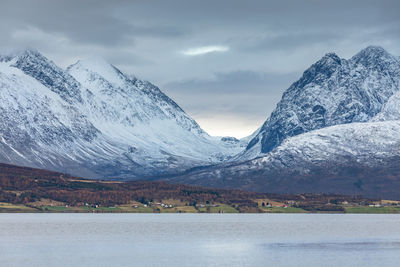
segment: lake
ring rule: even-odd
[[[0,266],[153,266],[231,266],[286,266],[353,266],[400,266],[400,215],[312,214],[0,214]]]

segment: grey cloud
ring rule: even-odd
[[[188,110],[194,116],[202,116],[215,114],[229,114],[237,116],[243,116],[259,120],[268,116],[279,100],[283,91],[289,87],[292,82],[299,78],[297,73],[281,74],[271,74],[246,71],[236,71],[227,73],[216,73],[214,79],[198,80],[200,79],[172,82],[164,86],[165,90],[169,95],[173,96],[182,103],[183,108]]]
[[[326,53],[332,51],[347,59],[369,44],[381,45],[394,55],[400,55],[400,0],[339,0],[335,1],[297,0],[280,1],[256,0],[249,1],[237,0],[205,0],[201,1],[183,0],[152,0],[146,1],[110,0],[34,0],[2,0],[0,4],[0,50],[30,48],[39,50],[55,62],[65,67],[81,57],[101,56],[124,71],[157,84],[173,98],[190,114],[197,118],[211,117],[213,113],[252,121],[256,129],[279,101],[282,91],[298,78],[303,71]],[[199,57],[184,57],[179,51],[201,46],[227,45],[231,48],[227,53],[209,54]]]
[[[213,78],[209,79],[194,79],[181,81],[177,81],[166,84],[165,87],[171,90],[180,92],[181,93],[194,93],[198,94],[209,93],[222,94],[220,93],[237,94],[255,94],[269,92],[273,91],[277,92],[281,92],[290,81],[294,82],[294,79],[299,77],[297,73],[281,74],[274,74],[249,71],[231,71],[233,72],[220,73],[215,73]]]
[[[347,35],[340,34],[336,31],[325,31],[309,32],[304,31],[300,32],[286,32],[273,36],[271,36],[267,33],[240,40],[233,40],[230,42],[238,48],[246,50],[246,51],[257,52],[264,50],[280,50],[289,49],[293,48],[294,43],[297,47],[304,46],[308,46],[318,44],[316,43],[332,44],[345,37]]]
[[[80,1],[61,1],[57,0],[37,1],[16,1],[3,1],[2,5],[8,7],[0,10],[0,14],[3,21],[17,29],[37,28],[47,33],[54,34],[62,34],[73,41],[80,43],[90,43],[94,45],[105,46],[116,46],[124,44],[133,45],[133,40],[139,36],[150,36],[162,38],[177,37],[185,34],[179,28],[167,26],[163,24],[155,25],[148,23],[144,24],[131,19],[124,20],[119,17],[118,13],[114,13],[115,7],[128,1],[94,1],[90,0]]]

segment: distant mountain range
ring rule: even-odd
[[[348,194],[362,194],[372,197],[387,197],[400,199],[400,90],[400,58],[390,54],[380,47],[369,46],[347,61],[332,53],[327,54],[305,71],[302,77],[285,91],[281,100],[266,122],[250,137],[239,140],[228,137],[211,137],[173,101],[152,84],[123,73],[113,66],[99,59],[80,61],[63,70],[37,52],[29,50],[0,58],[0,162],[50,169],[92,178],[125,179],[163,178],[173,182],[278,193],[322,192]]]

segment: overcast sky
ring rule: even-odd
[[[4,51],[35,48],[63,68],[80,59],[99,55],[125,72],[150,81],[158,86],[173,99],[208,132],[213,135],[246,136],[262,125],[280,99],[282,92],[301,76],[302,72],[327,52],[336,52],[341,58],[348,58],[369,45],[380,45],[393,54],[400,55],[400,0],[324,1],[320,0],[266,1],[234,0],[218,1],[203,0],[161,1],[106,1],[9,0],[0,0],[0,49]]]

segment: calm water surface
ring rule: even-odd
[[[400,215],[334,215],[312,214],[237,214],[233,215],[223,214],[0,214],[0,266],[154,266],[231,266],[308,266],[354,266],[400,266]]]

